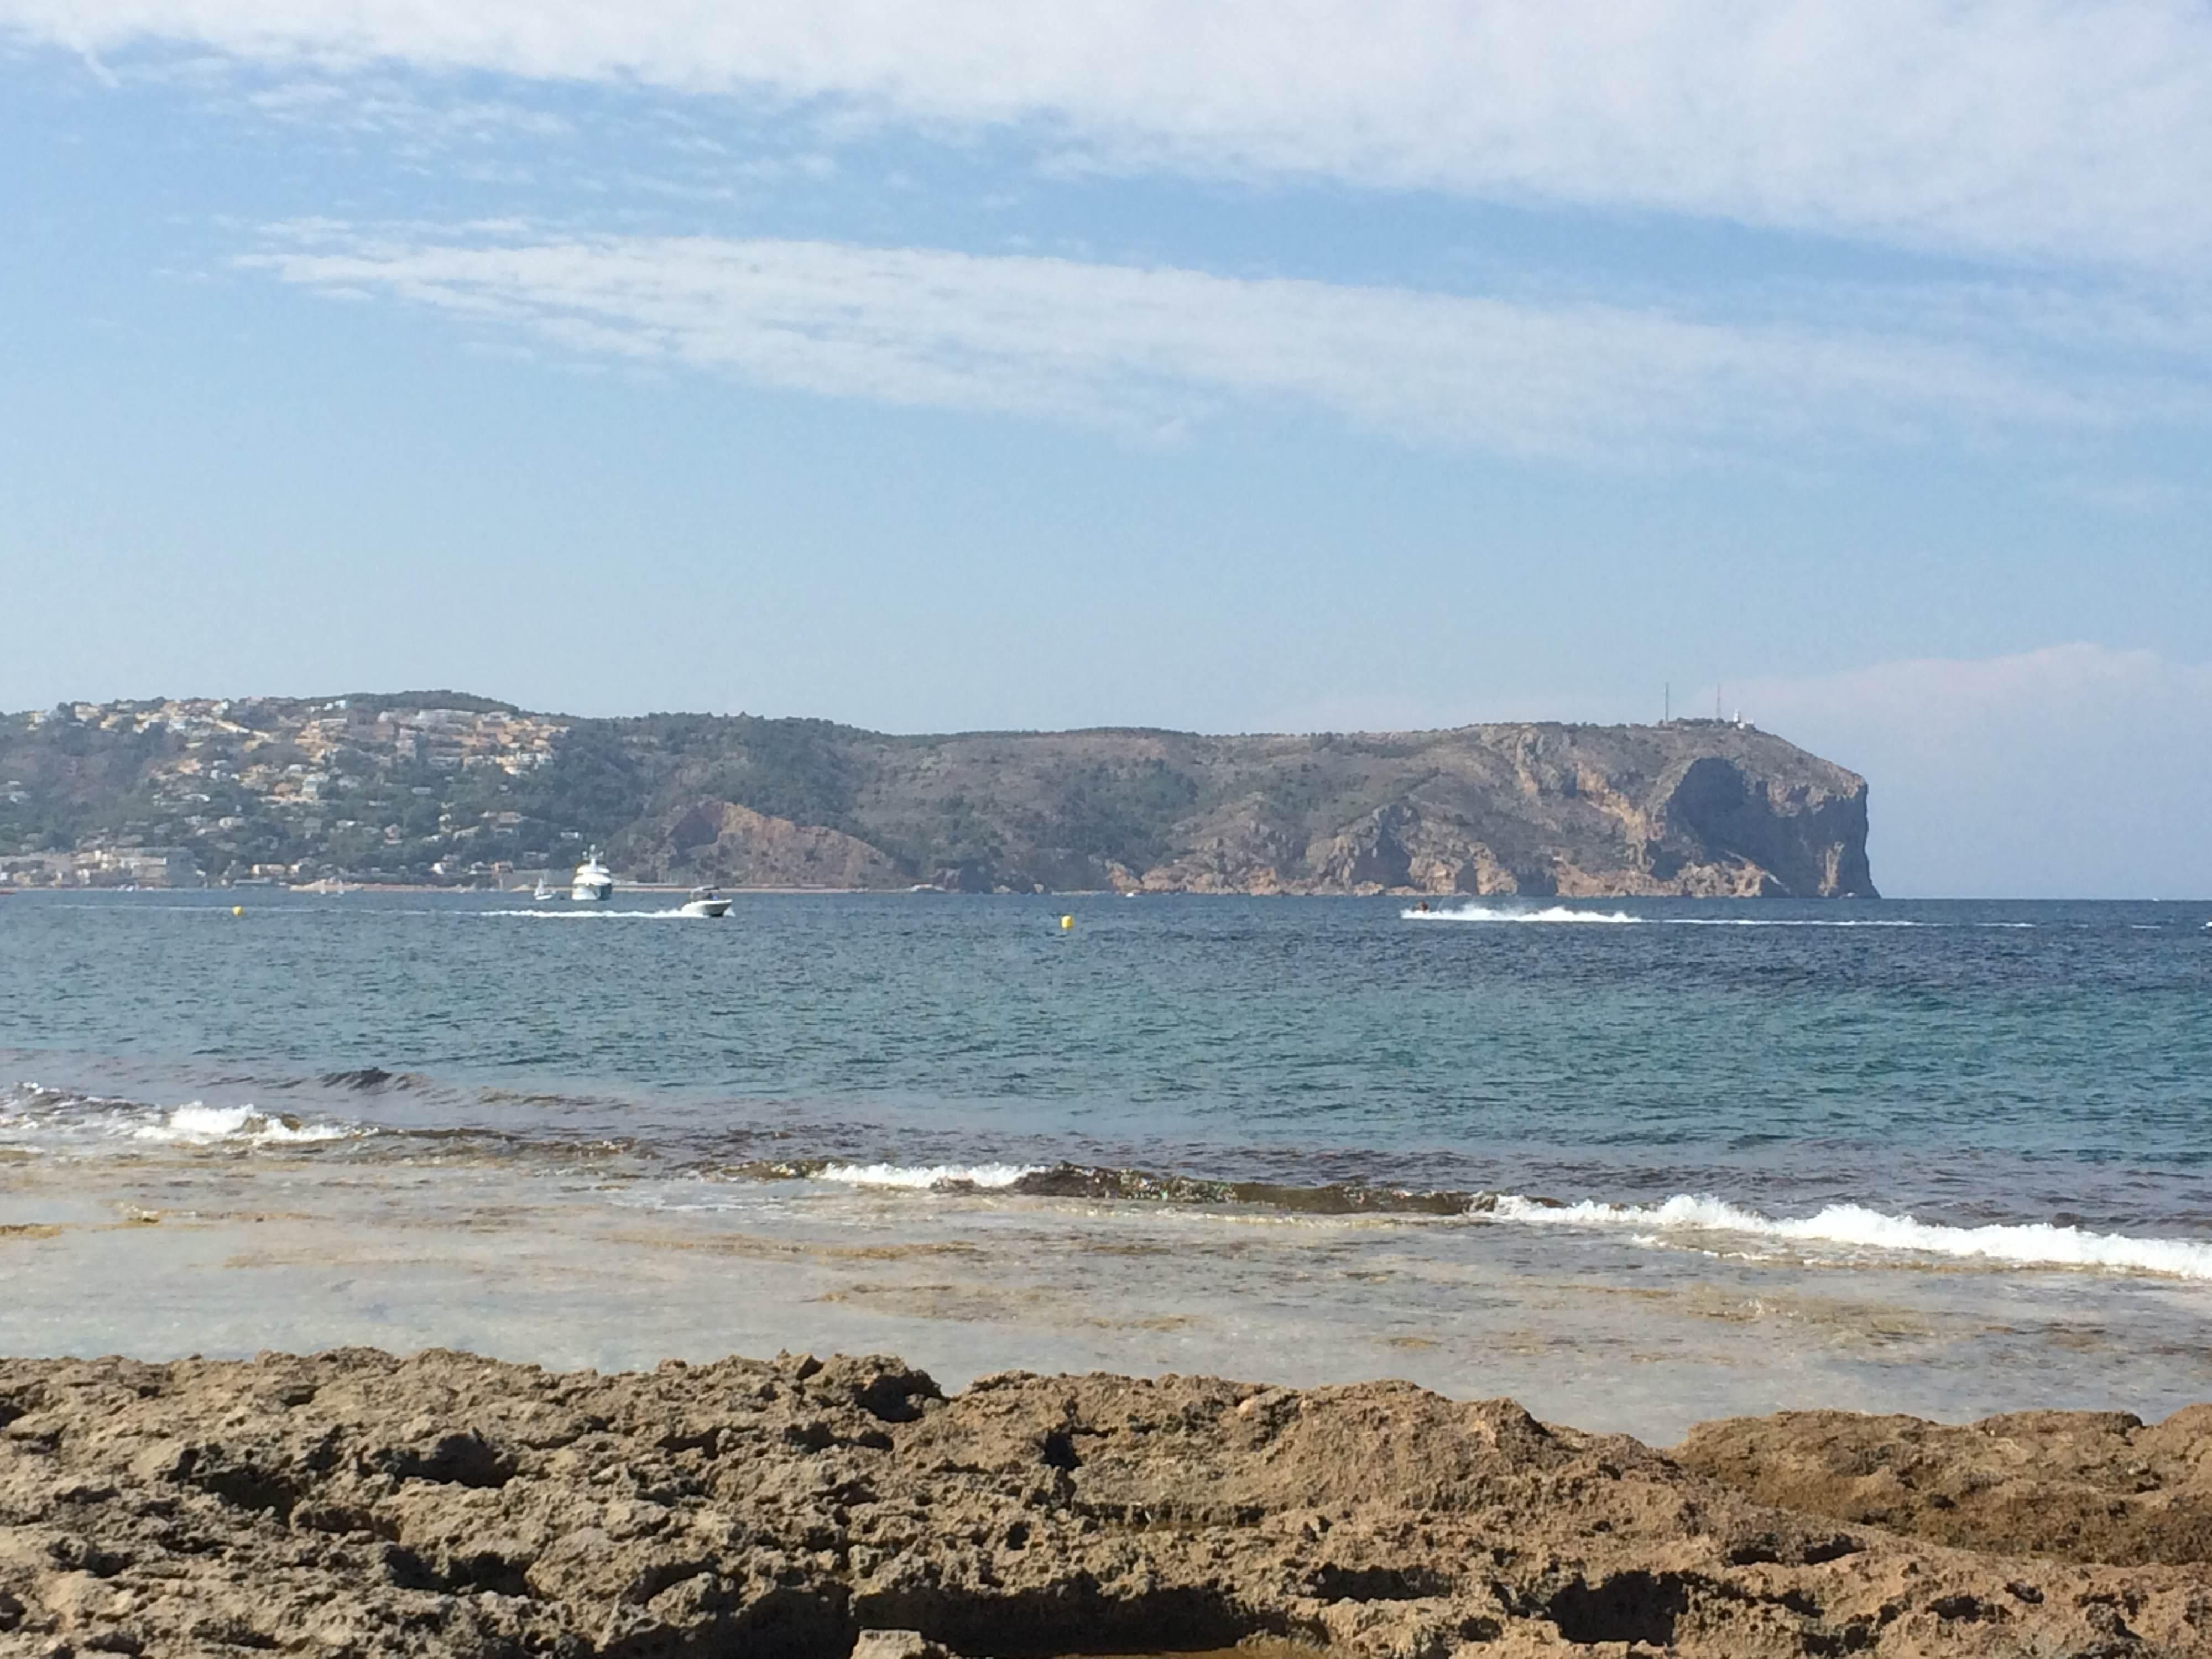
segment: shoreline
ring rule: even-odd
[[[782,1347],[900,1353],[951,1387],[1001,1369],[1252,1376],[1308,1388],[1400,1376],[1455,1399],[1509,1394],[1546,1419],[1671,1443],[1698,1419],[1811,1406],[1955,1419],[2041,1407],[2124,1407],[2151,1419],[2212,1395],[2212,1365],[2201,1349],[2204,1283],[2155,1267],[2202,1267],[2212,1248],[2166,1237],[2189,1231],[2093,1210],[2078,1183],[2027,1181],[2011,1163],[1953,1159],[1952,1186],[2017,1195],[2010,1217],[1933,1209],[1866,1175],[1790,1186],[1759,1159],[1662,1171],[1665,1182],[1498,1151],[1231,1152],[1196,1143],[1108,1145],[1091,1124],[940,1127],[934,1111],[678,1097],[635,1086],[602,1092],[511,1075],[501,1085],[370,1067],[328,1073],[8,1051],[16,1082],[0,1093],[0,1226],[1,1346],[24,1352],[248,1356],[260,1348],[457,1347],[556,1367],[611,1370]],[[2039,1207],[2072,1202],[2068,1228],[2035,1224]]]
[[[888,1357],[665,1362],[647,1371],[556,1373],[444,1350],[402,1358],[356,1347],[239,1362],[0,1359],[0,1634],[33,1651],[163,1652],[275,1645],[331,1656],[638,1655],[701,1650],[798,1659],[950,1653],[969,1659],[1267,1646],[1360,1656],[1680,1652],[1687,1655],[2191,1654],[2212,1651],[2204,1563],[2212,1551],[2212,1406],[2149,1425],[2115,1413],[2029,1413],[1959,1426],[1821,1412],[1704,1424],[1672,1450],[1540,1422],[1507,1399],[1459,1403],[1400,1382],[1299,1390],[1202,1377],[998,1374],[952,1394]]]
[[[160,1115],[120,1152],[0,1160],[0,1296],[8,1304],[5,1346],[23,1352],[246,1357],[263,1348],[454,1347],[558,1368],[612,1370],[787,1347],[902,1353],[950,1388],[1002,1369],[1259,1376],[1305,1388],[1401,1376],[1454,1399],[1510,1395],[1545,1418],[1667,1443],[1700,1419],[1812,1406],[1954,1419],[2045,1407],[2124,1407],[2152,1419],[2212,1395],[2212,1370],[2191,1351],[2202,1295],[2186,1285],[2076,1270],[1993,1272],[1960,1264],[1850,1267],[1644,1247],[1626,1235],[1412,1212],[1312,1212],[969,1188],[720,1179],[587,1144],[526,1152],[447,1136],[288,1140],[325,1132],[216,1106]]]

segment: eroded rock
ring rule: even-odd
[[[1956,1547],[2112,1564],[2202,1564],[2212,1559],[2212,1405],[2198,1405],[2148,1426],[2126,1413],[2048,1412],[2013,1413],[1955,1427],[1914,1419],[1826,1412],[1790,1413],[1700,1425],[1674,1452],[1678,1461],[1765,1504],[1872,1524]]]
[[[952,1398],[894,1359],[781,1357],[610,1376],[554,1373],[443,1352],[406,1358],[347,1350],[246,1362],[0,1361],[0,1652],[613,1656],[712,1652],[787,1659],[982,1659],[1273,1646],[1398,1659],[1601,1652],[1754,1656],[2212,1653],[2212,1607],[2202,1534],[2189,1522],[2212,1431],[2203,1408],[2160,1425],[2051,1413],[1963,1429],[1824,1415],[1707,1426],[1677,1455],[1539,1422],[1510,1401],[1453,1402],[1399,1382],[1298,1391],[1203,1379],[996,1376]],[[1932,1514],[1952,1517],[1944,1541],[1898,1535]],[[2005,1500],[2005,1480],[2041,1482],[2034,1505]],[[2084,1516],[2057,1552],[2065,1505]],[[1997,1522],[2036,1509],[2043,1531]]]

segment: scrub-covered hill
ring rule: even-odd
[[[0,722],[0,861],[25,880],[81,870],[90,879],[121,879],[133,852],[172,851],[213,878],[472,880],[500,870],[562,869],[594,842],[628,878],[782,886],[1009,888],[1336,893],[1396,889],[1439,894],[1869,896],[1865,781],[1766,732],[1716,720],[1629,727],[1516,723],[1422,732],[1219,737],[1134,729],[893,737],[815,720],[683,715],[573,720],[446,692],[313,700],[186,700],[66,707]]]

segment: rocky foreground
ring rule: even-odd
[[[353,1350],[246,1362],[0,1361],[0,1653],[745,1656],[1133,1654],[1273,1645],[1415,1659],[1599,1651],[1727,1655],[2133,1655],[2212,1653],[2212,1406],[2147,1427],[2124,1415],[2033,1413],[1959,1428],[1820,1413],[1704,1425],[1675,1454],[1541,1424],[1508,1401],[1461,1404],[1395,1382],[1300,1392],[1206,1379],[1000,1376],[946,1399],[927,1376],[887,1358],[740,1360],[625,1375],[556,1374],[444,1352],[405,1359]]]

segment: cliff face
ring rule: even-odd
[[[919,839],[932,814],[961,813],[981,854],[924,871],[949,886],[1115,887],[1124,890],[1596,896],[1870,896],[1865,781],[1767,733],[1718,723],[1682,722],[1663,726],[1491,726],[1437,732],[1215,738],[1160,733],[1101,732],[935,739],[882,757],[854,816],[892,842]]]
[[[484,881],[504,871],[563,870],[595,842],[624,876],[728,884],[880,888],[927,883],[951,889],[1600,896],[1870,896],[1864,781],[1772,735],[1712,720],[1626,727],[1515,723],[1421,732],[1224,737],[1137,730],[894,737],[814,720],[676,715],[583,721],[442,691],[340,698],[88,704],[0,720],[0,879],[123,879],[147,865],[132,849],[171,848],[215,878]]]

